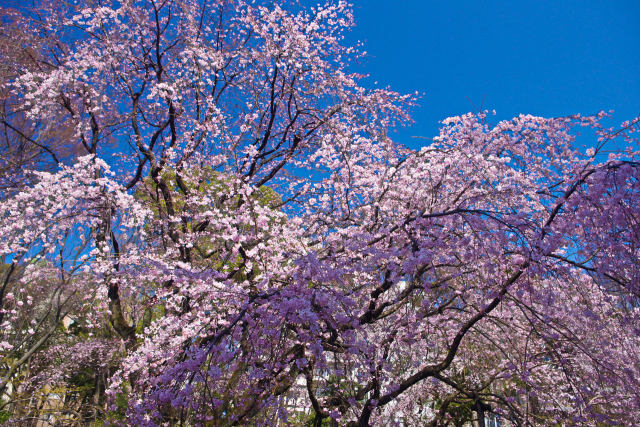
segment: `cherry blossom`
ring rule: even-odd
[[[69,392],[72,382],[92,370],[92,394],[78,421],[101,420],[124,425],[277,425],[301,419],[319,426],[324,420],[339,425],[447,425],[496,414],[516,425],[640,424],[640,331],[638,324],[640,215],[639,118],[611,127],[609,114],[548,118],[526,115],[500,121],[486,111],[443,119],[440,134],[418,151],[389,139],[389,129],[407,122],[416,98],[386,89],[368,89],[365,76],[351,72],[353,62],[363,58],[359,46],[346,46],[343,35],[354,24],[350,4],[336,0],[310,7],[298,2],[153,0],[106,2],[83,0],[71,4],[45,3],[39,11],[7,14],[7,22],[43,36],[22,41],[37,53],[37,65],[19,63],[1,87],[19,105],[33,141],[52,137],[56,123],[65,123],[66,135],[41,149],[58,161],[28,162],[29,170],[8,169],[18,185],[1,194],[0,361],[0,391],[40,393],[53,385]],[[12,402],[16,423],[32,413]],[[579,146],[576,135],[595,135],[590,147]],[[61,328],[66,317],[76,326]]]

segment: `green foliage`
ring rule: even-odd
[[[105,419],[103,425],[107,426],[110,425],[118,425],[122,424],[118,421],[122,421],[126,419],[126,412],[128,407],[129,395],[130,384],[126,382],[121,385],[121,391],[116,394],[114,401],[115,409],[112,409],[106,413]]]
[[[445,395],[443,396],[436,394],[434,401],[434,408],[437,410],[441,410],[444,405],[445,409],[445,412],[449,417],[454,426],[461,427],[471,422],[474,418],[474,401],[462,395]],[[469,369],[463,369],[462,371],[452,375],[452,380],[459,384],[465,384],[467,375],[470,374]]]
[[[233,258],[222,255],[229,252],[225,241],[216,238],[207,232],[207,221],[196,221],[197,214],[214,208],[224,213],[232,213],[238,209],[241,204],[240,197],[232,188],[233,183],[231,178],[208,167],[204,167],[197,170],[188,170],[179,175],[173,169],[165,169],[158,178],[168,187],[175,215],[182,217],[182,231],[191,234],[202,234],[195,241],[191,256],[193,264],[211,268],[219,271],[224,270],[229,271],[238,270],[235,280],[244,280],[250,272],[240,270],[243,260],[239,255]],[[157,220],[163,219],[168,215],[167,208],[167,201],[161,190],[161,185],[150,176],[143,180],[134,195],[139,200],[150,208]],[[276,210],[282,202],[280,195],[269,187],[261,186],[255,190],[250,199],[262,207],[266,207]],[[192,203],[188,205],[185,193],[192,196],[198,193],[205,195],[212,199],[210,206],[194,204],[191,196]],[[151,224],[147,224],[147,230],[150,235],[154,235]]]
[[[316,416],[313,412],[309,414],[301,412],[297,412],[289,416],[288,420],[288,425],[299,427],[311,427],[315,426],[315,422]],[[330,427],[330,418],[324,418],[321,422],[320,427]]]
[[[142,339],[141,335],[146,327],[147,327],[156,320],[161,318],[165,315],[166,309],[163,303],[153,307],[147,307],[145,310],[141,320],[140,320],[136,326],[136,334],[141,342]]]
[[[177,213],[188,213],[191,207],[185,206],[184,195],[185,190],[188,192],[218,194],[224,197],[220,197],[217,207],[231,209],[238,204],[238,196],[230,198],[224,198],[233,192],[231,186],[231,179],[223,174],[208,167],[204,167],[196,171],[188,170],[188,178],[179,178],[175,170],[166,169],[160,174],[160,179],[167,184],[172,194],[174,209]],[[134,196],[147,205],[158,217],[161,209],[166,212],[167,206],[158,184],[149,176],[143,180],[143,185],[139,187]],[[275,208],[281,204],[282,200],[278,193],[266,186],[260,186],[251,197],[261,205]]]
[[[469,399],[462,398],[451,401],[447,404],[445,412],[449,415],[450,419],[454,426],[461,427],[469,423],[474,419],[473,402]],[[435,401],[435,409],[439,410],[442,406],[444,402],[443,398],[437,395]]]

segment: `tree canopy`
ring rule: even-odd
[[[346,45],[343,34],[354,24],[350,5],[340,0],[310,7],[298,1],[156,0],[48,2],[32,10],[2,10],[2,95],[4,100],[0,221],[0,420],[26,424],[42,418],[61,423],[143,425],[272,425],[292,423],[319,425],[459,425],[492,413],[515,425],[629,425],[640,423],[640,309],[640,196],[639,117],[610,128],[608,114],[548,118],[525,115],[497,122],[486,110],[444,119],[439,135],[418,151],[389,139],[389,129],[407,122],[416,98],[386,89],[370,89],[351,65],[363,57],[359,47]]]

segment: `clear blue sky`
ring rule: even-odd
[[[588,114],[603,110],[615,109],[614,118],[619,122],[640,115],[640,0],[516,0],[510,1],[398,0],[394,2],[379,0],[356,0],[354,5],[356,27],[349,37],[363,41],[369,56],[362,68],[371,74],[373,80],[402,92],[418,91],[424,94],[413,114],[416,123],[410,128],[401,130],[395,139],[410,146],[422,146],[425,141],[409,140],[412,135],[431,137],[437,134],[438,122],[445,117],[483,108],[497,111],[497,118],[508,118],[521,113],[549,116],[565,115],[575,113]]]
[[[500,119],[523,113],[550,116],[578,113],[589,114],[602,110],[614,109],[617,123],[640,115],[640,0],[395,0],[351,0],[354,4],[356,27],[349,35],[350,39],[363,41],[369,56],[360,69],[371,74],[371,80],[405,93],[417,91],[424,93],[419,106],[413,111],[414,125],[399,132],[394,139],[411,146],[421,146],[425,141],[411,140],[412,135],[431,137],[437,134],[438,121],[446,117],[480,109],[496,110]],[[21,4],[20,0],[0,0],[3,5]],[[314,4],[323,0],[303,0]]]

